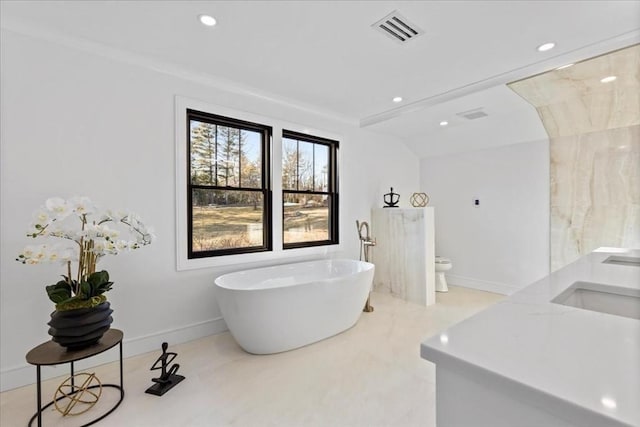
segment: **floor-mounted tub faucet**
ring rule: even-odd
[[[370,248],[376,245],[376,240],[371,238],[370,233],[370,229],[369,225],[366,221],[360,222],[356,219],[356,224],[360,241],[360,260],[362,260],[364,254],[364,261],[369,263],[369,252]],[[365,304],[363,311],[366,312],[372,312],[374,309],[374,307],[370,305],[370,295]],[[366,233],[363,237],[363,228],[366,228]]]

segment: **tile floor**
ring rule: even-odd
[[[355,327],[339,335],[300,349],[274,355],[254,356],[241,350],[228,332],[170,347],[178,353],[179,373],[187,378],[162,398],[143,393],[154,375],[148,369],[160,353],[154,352],[125,359],[125,398],[120,407],[97,425],[125,427],[142,426],[337,426],[435,426],[435,366],[419,357],[419,345],[422,340],[466,318],[503,298],[497,294],[450,286],[450,293],[437,293],[437,305],[426,308],[380,293],[372,293],[373,313],[364,313]],[[0,394],[0,427],[25,426],[35,409],[35,386],[31,385]],[[116,398],[115,389],[105,389],[98,405],[83,415],[62,418],[52,408],[46,411],[43,424],[47,426],[78,426],[104,412]],[[103,382],[117,382],[117,364],[111,363],[92,369]],[[43,396],[52,396],[57,386],[64,378],[60,377],[43,382]]]

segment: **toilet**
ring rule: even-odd
[[[445,276],[445,271],[452,269],[452,264],[450,260],[442,257],[436,256],[435,259],[435,273],[436,279],[435,286],[435,290],[439,292],[448,292],[448,288]]]

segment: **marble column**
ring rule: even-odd
[[[430,207],[409,209],[397,208],[377,208],[372,210],[372,226],[371,235],[376,238],[377,244],[372,251],[372,260],[376,267],[373,286],[376,291],[389,293],[404,300],[427,306],[435,303],[435,279],[434,208]]]

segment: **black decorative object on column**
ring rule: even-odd
[[[165,341],[162,345],[162,355],[154,363],[150,370],[161,370],[161,374],[159,378],[151,378],[156,384],[148,388],[146,392],[160,397],[180,382],[186,377],[176,374],[179,368],[179,364],[173,364],[168,370],[167,368],[170,363],[177,357],[177,353],[173,352],[167,352],[168,345]]]
[[[393,188],[391,187],[389,193],[384,194],[384,195],[383,199],[385,204],[384,208],[393,207],[397,207],[400,198],[399,194],[393,192]]]

